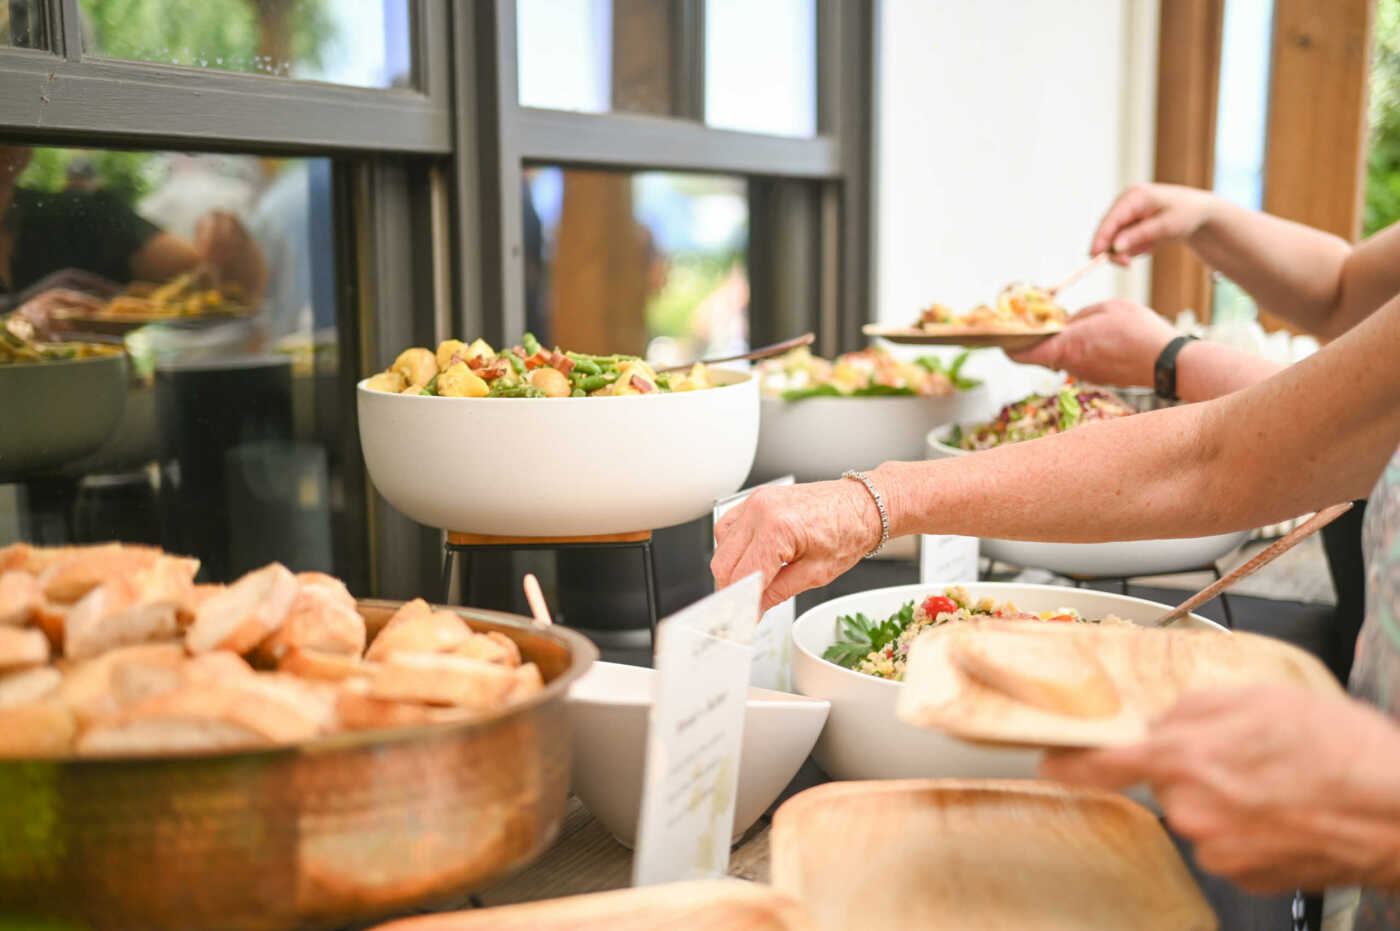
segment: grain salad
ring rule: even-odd
[[[1110,614],[1101,619],[1085,618],[1075,609],[1065,608],[1037,613],[1021,611],[1010,601],[999,603],[989,597],[974,599],[961,585],[946,588],[941,595],[930,595],[921,602],[909,601],[897,612],[882,621],[874,622],[861,613],[837,617],[838,640],[823,653],[824,659],[874,677],[902,681],[913,643],[925,630],[948,623],[983,618],[1120,625],[1133,623]]]

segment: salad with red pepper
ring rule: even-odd
[[[1137,411],[1115,394],[1104,388],[1080,385],[1070,382],[1053,395],[1033,395],[1004,407],[994,420],[966,431],[955,426],[947,441],[948,445],[971,451],[982,450],[1064,432],[1086,423],[1131,415]]]

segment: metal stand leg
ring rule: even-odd
[[[1120,592],[1126,597],[1129,593],[1129,581],[1126,577],[1119,579]]]
[[[653,652],[656,644],[656,632],[658,621],[658,611],[655,574],[651,541],[649,539],[641,543],[642,556],[645,579],[647,604]]]
[[[455,551],[449,547],[445,547],[444,552],[440,594],[440,603],[445,604],[449,603],[452,572],[455,565]]]

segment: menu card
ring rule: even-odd
[[[975,537],[947,535],[922,535],[920,539],[920,583],[926,585],[977,581],[979,572],[979,540]]]
[[[634,856],[633,885],[641,885],[724,876],[727,872],[752,650],[750,643],[759,613],[762,579],[757,572],[659,622],[657,627],[653,703],[650,711],[638,837]]]
[[[760,619],[753,638],[753,660],[750,683],[758,687],[782,691],[791,691],[791,628],[795,620],[795,601],[790,599],[766,611]],[[757,488],[772,486],[789,486],[795,483],[795,476],[787,475],[737,493],[717,501],[714,506],[713,514],[716,525],[724,514],[748,498]]]

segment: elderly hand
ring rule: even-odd
[[[1111,249],[1111,260],[1126,267],[1131,258],[1151,251],[1164,242],[1188,238],[1207,222],[1214,199],[1212,194],[1198,189],[1177,185],[1153,183],[1136,185],[1123,192],[1108,210],[1095,232],[1090,249],[1091,256]]]
[[[878,510],[868,491],[857,481],[846,479],[784,487],[760,488],[721,519],[715,527],[716,550],[711,567],[718,589],[758,571],[762,573],[764,589],[762,604],[763,612],[807,589],[822,585],[849,569],[881,539],[881,524]]]
[[[1087,307],[1072,315],[1063,332],[1026,350],[1008,354],[1017,362],[1040,365],[1065,371],[1076,378],[1090,383],[1123,387],[1152,385],[1155,360],[1168,342],[1178,334],[1166,320],[1148,308],[1132,302],[1114,299]]]
[[[1142,782],[1150,784],[1171,828],[1195,843],[1195,859],[1202,869],[1224,876],[1249,891],[1273,892],[1351,883],[1400,889],[1400,731],[1389,719],[1362,703],[1342,697],[1330,698],[1284,686],[1190,694],[1153,726],[1146,740],[1135,746],[1052,753],[1040,767],[1044,778],[1114,789]]]

